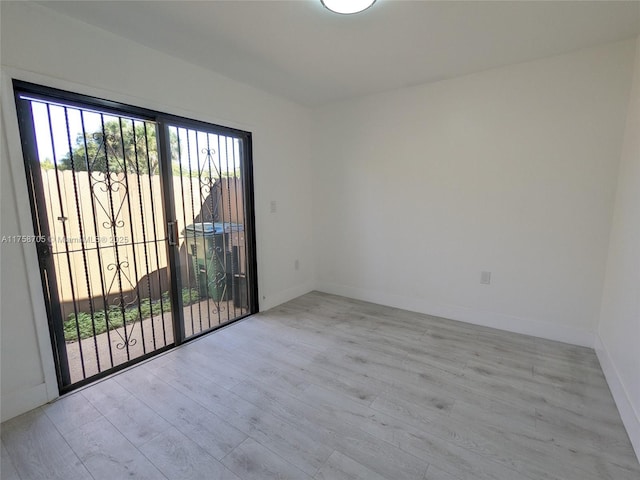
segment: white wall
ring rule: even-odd
[[[627,118],[609,248],[608,259],[600,319],[598,327],[598,340],[596,350],[637,455],[640,459],[640,37],[638,37],[636,49],[634,77]]]
[[[320,290],[455,319],[590,346],[599,314],[608,240],[633,63],[635,42],[627,41],[597,48],[377,95],[324,107],[316,113],[313,143],[314,224],[318,286]],[[492,271],[492,285],[480,285],[480,271]]]
[[[40,5],[20,2],[1,2],[2,105],[7,143],[3,150],[0,174],[2,178],[2,234],[28,233],[32,230],[28,205],[10,81],[13,77],[251,131],[253,136],[259,287],[261,309],[265,309],[311,290],[313,286],[313,262],[309,149],[310,111],[294,104],[88,25],[57,14]],[[36,333],[47,326],[42,317],[43,302],[40,286],[31,292],[35,298],[32,304],[24,273],[35,268],[35,249],[31,246],[22,247],[10,246],[2,250],[2,356],[1,360],[2,420],[49,400],[55,393],[55,384],[51,385],[52,366],[50,353],[43,352]],[[277,200],[277,214],[270,213],[270,200]],[[300,270],[294,270],[294,259],[299,259]]]
[[[46,315],[41,293],[39,301],[35,303],[29,287],[30,276],[32,281],[39,281],[37,261],[28,264],[22,245],[11,243],[0,243],[0,350],[1,372],[0,383],[2,412],[17,413],[37,407],[45,400],[53,398],[57,395],[54,370],[45,368],[42,361],[45,354],[50,358],[52,354],[47,327]],[[5,133],[4,123],[1,119],[0,133],[2,165],[0,175],[0,194],[2,198],[2,205],[0,211],[0,235],[21,232],[18,216],[14,213],[16,208],[15,191],[13,180],[17,177],[10,164]],[[36,318],[40,318],[39,331],[36,327]],[[25,182],[23,173],[21,179]]]

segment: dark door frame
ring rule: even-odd
[[[113,101],[84,95],[14,79],[13,84],[30,206],[36,240],[35,245],[40,268],[40,273],[59,390],[62,394],[137,363],[183,343],[204,335],[259,311],[257,270],[253,176],[252,133],[236,129]],[[122,116],[131,116],[157,125],[158,153],[161,170],[160,181],[166,220],[165,228],[172,311],[174,343],[170,344],[94,375],[78,382],[71,384],[55,268],[51,253],[50,232],[46,212],[46,203],[44,198],[33,116],[30,106],[30,100],[40,100],[51,103],[57,100],[66,106],[88,109],[94,108],[102,112]],[[244,203],[245,232],[247,243],[248,308],[248,313],[223,324],[204,331],[185,339],[185,335],[179,266],[175,211],[169,139],[169,125],[195,128],[240,139],[245,147],[241,149],[241,174],[245,196]]]

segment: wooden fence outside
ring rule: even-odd
[[[111,173],[111,183],[106,183],[106,174],[98,172],[47,170],[41,172],[58,284],[58,295],[67,315],[74,299],[82,311],[91,297],[109,296],[109,292],[119,290],[118,281],[123,281],[122,290],[133,291],[143,279],[149,278],[154,286],[150,296],[155,298],[162,293],[158,281],[166,281],[167,254],[165,242],[166,232],[159,175]],[[214,221],[243,224],[244,210],[242,184],[239,178],[221,178],[212,193],[202,186],[198,178],[173,175],[173,185],[181,255],[182,276],[186,276],[188,259],[183,236],[185,227],[191,223]],[[241,242],[242,256],[244,261],[244,234],[234,236],[232,241]],[[124,275],[118,280],[115,267],[119,262]],[[211,211],[217,205],[217,214]]]

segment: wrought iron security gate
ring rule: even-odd
[[[258,310],[255,254],[250,133],[16,81],[16,101],[39,260],[60,390],[67,391],[249,314]]]

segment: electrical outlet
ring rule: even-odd
[[[482,271],[481,274],[480,279],[480,283],[483,284],[489,285],[491,282],[491,272],[486,271]]]
[[[294,268],[296,271],[299,270],[300,264],[299,266],[299,261],[300,260],[296,259],[294,261]]]
[[[275,200],[271,200],[270,203],[270,211],[272,214],[277,212],[277,205]]]

